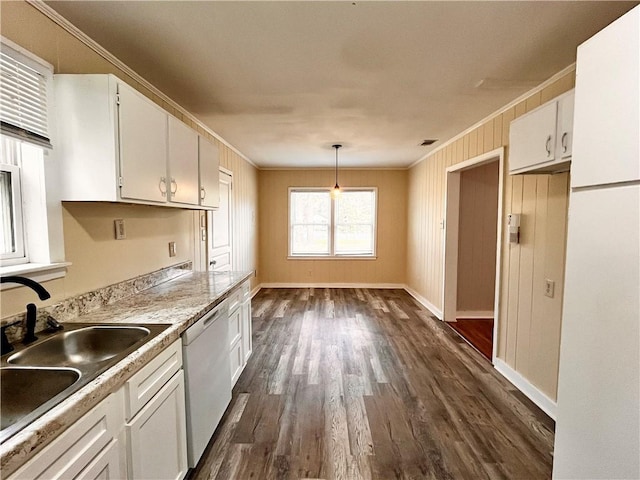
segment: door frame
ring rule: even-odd
[[[503,241],[503,194],[505,181],[504,176],[504,146],[496,149],[463,162],[448,167],[445,172],[445,231],[443,265],[443,287],[442,292],[443,320],[448,322],[455,321],[457,309],[458,238],[459,234],[460,176],[462,171],[495,161],[499,161],[497,234],[496,255],[496,267],[494,302],[493,348],[492,355],[492,364],[497,358],[498,333],[501,284],[502,245]]]

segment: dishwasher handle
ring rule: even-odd
[[[204,331],[215,323],[215,321],[219,320],[223,317],[225,301],[215,307],[215,308],[200,319],[193,325],[186,330],[182,335],[182,343],[185,347],[190,344],[200,336]]]

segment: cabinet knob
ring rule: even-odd
[[[171,190],[171,194],[174,195],[176,194],[178,187],[176,180],[173,177],[170,182],[172,187]]]
[[[160,180],[158,186],[161,193],[163,197],[166,196],[167,191],[166,188],[166,178],[164,177],[160,177]]]
[[[568,137],[568,132],[564,132],[562,135],[561,140],[562,149],[563,153],[567,153],[568,149],[567,141]]]
[[[204,187],[201,187],[201,200],[204,200],[206,196],[206,191]]]
[[[547,138],[545,148],[547,153],[547,157],[551,155],[551,143],[552,137],[550,134]]]

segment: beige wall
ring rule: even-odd
[[[296,284],[335,283],[384,284],[403,284],[405,279],[406,247],[406,202],[407,172],[403,170],[341,170],[339,180],[342,187],[378,187],[377,256],[376,260],[288,260],[288,187],[333,186],[335,173],[331,170],[261,170],[259,174],[260,259],[259,276],[263,283],[291,283]]]
[[[438,309],[442,310],[443,256],[443,235],[438,223],[443,219],[445,186],[444,172],[447,167],[502,146],[507,147],[504,184],[504,213],[522,213],[522,238],[520,245],[511,245],[503,239],[503,260],[501,266],[501,291],[498,342],[498,357],[552,399],[556,399],[558,361],[564,270],[568,188],[568,174],[508,176],[508,153],[509,125],[512,120],[573,87],[575,82],[575,72],[570,72],[518,104],[495,116],[436,152],[409,170],[407,285]],[[544,278],[556,280],[555,298],[551,299],[542,295]]]
[[[67,297],[102,287],[193,258],[194,240],[192,232],[196,214],[192,211],[170,208],[101,203],[65,203],[63,207],[63,219],[66,259],[73,263],[66,277],[48,282],[44,285],[52,294],[51,304]],[[238,209],[235,220],[234,251],[236,269],[255,270],[257,263],[257,247],[256,232],[257,170],[231,149],[155,95],[26,2],[20,1],[9,2],[1,1],[0,30],[2,35],[53,65],[55,73],[110,73],[115,74],[203,135],[219,145],[221,165],[234,172],[234,202]],[[24,311],[24,304],[34,299],[22,288],[2,292],[1,317],[9,316]],[[116,241],[113,237],[113,221],[116,217],[126,219],[127,240]],[[170,258],[168,252],[168,241],[176,241],[178,256]]]
[[[499,171],[499,162],[496,161],[460,172],[460,193],[458,243],[457,312],[482,312],[493,311],[495,294],[496,260]]]

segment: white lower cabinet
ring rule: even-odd
[[[108,397],[81,418],[11,476],[9,480],[26,479],[32,480],[39,479],[45,480],[63,478],[68,479],[118,479],[127,478],[125,452],[121,441],[124,423],[124,396],[122,388]]]
[[[229,337],[232,386],[234,386],[243,370],[252,352],[251,300],[250,291],[250,281],[245,281],[238,290],[230,295],[229,300]]]
[[[187,472],[186,433],[186,424],[184,396],[184,372],[180,369],[126,426],[127,438],[127,446],[129,478],[157,480],[164,479],[182,479]]]
[[[14,473],[8,480],[97,479],[123,479],[140,480],[183,479],[187,472],[185,399],[181,341],[179,339],[158,355],[129,379],[125,385],[113,393],[82,417]]]
[[[127,381],[124,387],[126,406],[126,431],[128,467],[129,479],[148,479],[152,480],[171,479],[182,479],[187,473],[186,423],[185,408],[184,377],[182,367],[182,345],[179,339],[158,355]]]

